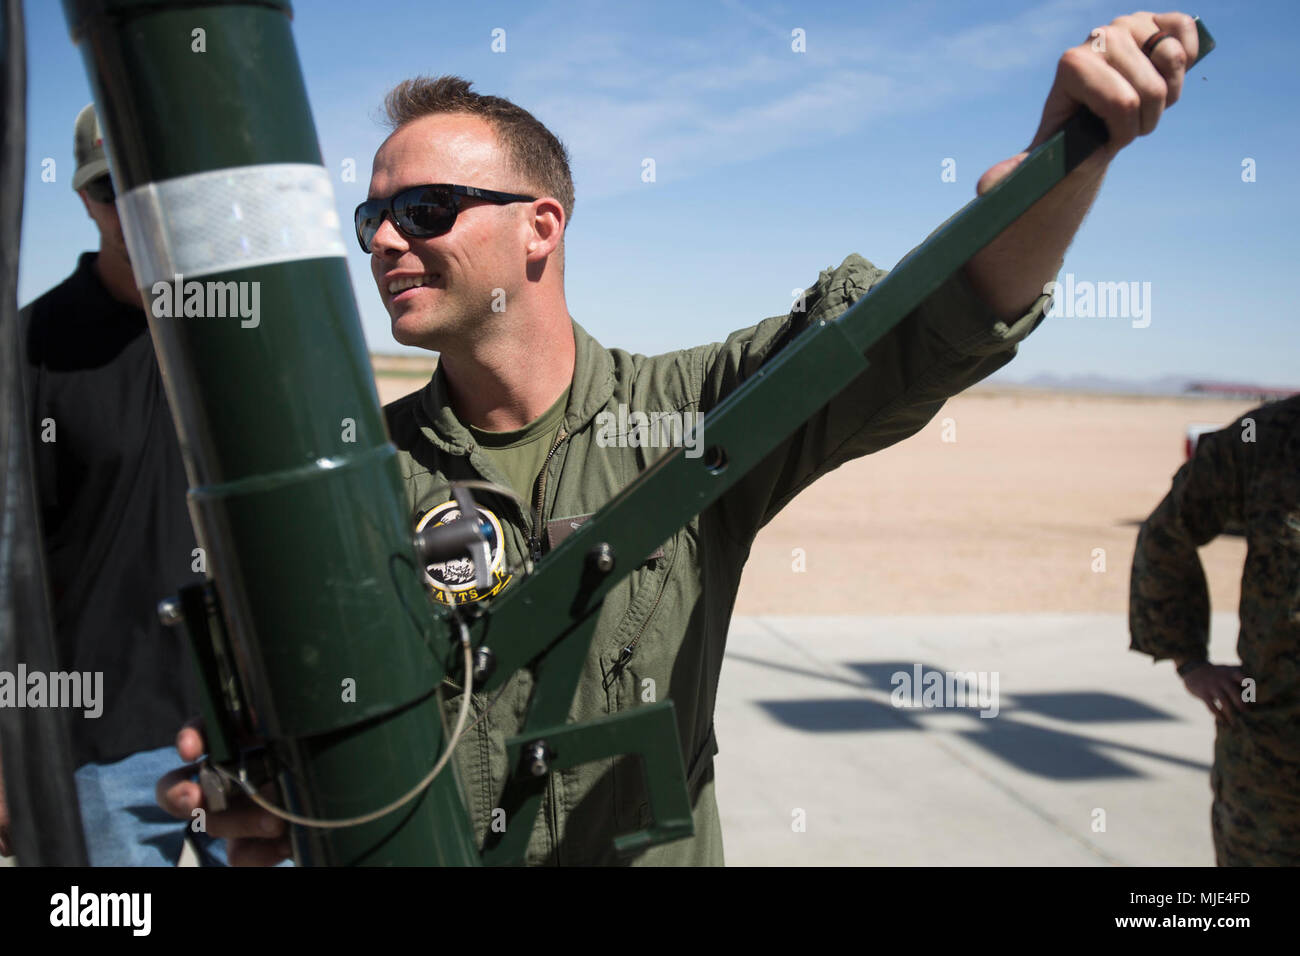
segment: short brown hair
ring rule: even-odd
[[[479,116],[489,123],[504,148],[510,165],[540,196],[549,195],[560,201],[568,224],[573,217],[574,190],[567,151],[563,143],[529,112],[503,98],[471,92],[471,83],[458,76],[446,75],[435,79],[423,76],[402,81],[386,95],[384,104],[388,120],[393,130],[426,115],[449,113]],[[506,187],[489,184],[497,189]]]

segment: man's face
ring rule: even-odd
[[[371,270],[391,319],[393,336],[400,343],[443,351],[487,331],[485,325],[501,315],[492,311],[495,290],[504,290],[508,300],[526,279],[525,249],[531,230],[528,204],[501,206],[461,196],[459,214],[450,232],[433,238],[407,238],[386,216],[371,244]],[[393,133],[375,155],[368,198],[387,198],[409,186],[448,183],[519,193],[530,193],[508,167],[491,127],[479,117],[439,113],[413,121]],[[419,278],[423,284],[403,290],[390,291],[394,282]]]
[[[119,253],[124,259],[129,257],[118,212],[114,202],[100,202],[92,198],[85,188],[78,192],[82,197],[89,216],[95,223],[101,235],[101,248]]]

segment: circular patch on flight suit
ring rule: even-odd
[[[426,580],[436,601],[445,605],[450,604],[453,596],[457,605],[473,602],[494,596],[504,588],[511,578],[505,567],[502,524],[494,513],[480,505],[475,505],[479,516],[491,526],[488,536],[491,556],[490,571],[492,582],[487,589],[477,587],[474,580],[474,568],[468,557],[427,565]],[[425,513],[416,524],[416,531],[449,524],[463,517],[459,505],[453,500],[438,506]]]

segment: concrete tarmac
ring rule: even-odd
[[[1127,621],[1116,614],[995,615],[735,618],[729,637],[715,721],[719,752],[714,762],[727,865],[1133,865],[1214,866],[1210,819],[1214,721],[1203,703],[1186,692],[1169,661],[1154,666],[1149,657],[1128,650]],[[929,702],[974,706],[923,706],[929,671],[975,673],[990,693],[997,678],[996,710],[977,701],[933,696]],[[1229,613],[1212,618],[1211,660],[1236,664],[1237,615]],[[920,665],[919,707],[908,704]]]

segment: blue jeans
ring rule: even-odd
[[[137,753],[111,764],[87,764],[76,770],[75,776],[89,860],[91,866],[175,866],[179,860],[186,835],[192,837],[202,866],[227,866],[225,841],[211,838],[206,832],[196,832],[184,821],[171,817],[156,804],[155,783],[166,773],[177,768],[180,762],[172,746]]]

